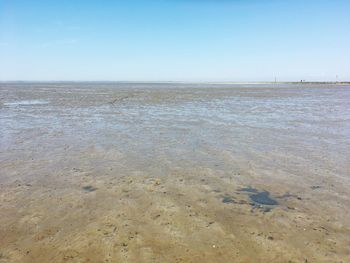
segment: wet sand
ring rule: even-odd
[[[103,83],[0,83],[0,262],[304,262],[350,262],[350,87],[330,85],[257,85]]]

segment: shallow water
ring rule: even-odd
[[[5,102],[2,104],[5,106],[25,106],[40,105],[44,105],[49,103],[48,101],[40,100],[21,100],[23,101],[19,101]]]
[[[350,261],[350,148],[350,87],[326,85],[268,85],[112,83],[0,83],[0,262],[338,262]]]

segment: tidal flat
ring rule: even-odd
[[[0,262],[241,262],[350,262],[350,86],[325,84],[259,84],[255,85],[162,83],[9,83],[1,82],[0,90]]]

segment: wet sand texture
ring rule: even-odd
[[[350,262],[350,87],[325,85],[256,85],[88,83],[0,83],[0,262],[232,262]]]

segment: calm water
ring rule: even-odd
[[[348,218],[350,210],[350,86],[309,85],[149,84],[115,83],[0,83],[0,198],[0,262],[142,262],[350,262],[350,224]]]

